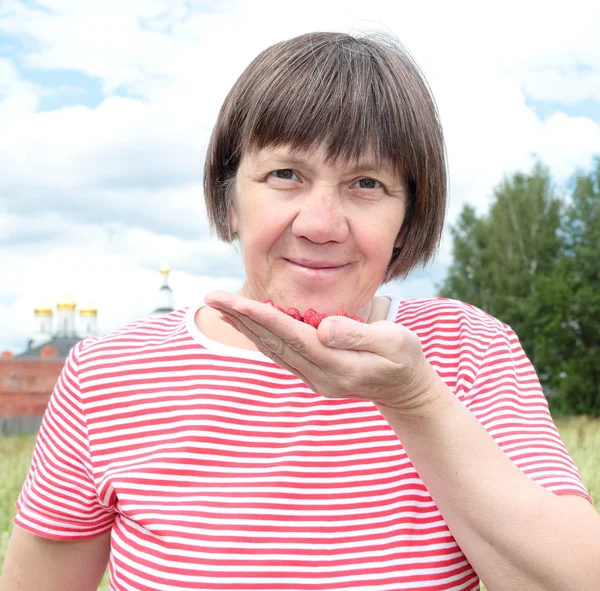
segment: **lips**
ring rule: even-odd
[[[343,267],[347,264],[331,261],[318,260],[306,259],[285,259],[290,263],[310,269],[320,270],[335,269]]]

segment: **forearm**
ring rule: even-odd
[[[405,416],[385,407],[378,408],[397,434],[411,460],[437,505],[457,542],[490,591],[560,591],[594,588],[600,578],[600,569],[597,558],[600,553],[600,517],[592,510],[592,520],[584,504],[575,505],[536,484],[518,469],[502,451],[470,412],[440,380],[433,403],[419,415]]]

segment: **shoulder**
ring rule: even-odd
[[[512,363],[511,343],[514,339],[509,335],[514,334],[506,324],[482,310],[468,303],[444,298],[428,298],[430,299],[399,300],[396,322],[401,324],[417,335],[421,343],[424,355],[453,392],[464,401],[469,400],[476,377],[481,375],[481,369],[488,359],[492,364],[494,373],[499,375],[498,368],[503,368],[508,360]]]
[[[481,339],[492,339],[500,332],[510,330],[508,326],[496,318],[482,310],[470,304],[456,300],[444,298],[427,298],[425,299],[401,299],[398,304],[395,321],[405,326],[418,334],[443,336],[447,338],[459,338],[463,341],[470,338]]]
[[[85,338],[74,346],[72,353],[80,365],[98,358],[111,359],[115,361],[122,357],[127,357],[145,351],[167,348],[175,343],[186,340],[188,335],[185,322],[185,315],[188,308],[182,308],[164,315],[145,318],[130,322],[115,330],[104,335]]]

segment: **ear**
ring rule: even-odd
[[[232,236],[236,236],[238,232],[239,228],[239,220],[237,212],[233,202],[230,209],[230,231]]]
[[[407,224],[403,224],[394,243],[394,247],[396,248],[400,248],[402,247],[404,243],[406,238],[408,225]]]

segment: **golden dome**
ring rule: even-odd
[[[35,308],[34,309],[35,316],[52,316],[53,314],[53,310],[49,304],[48,304],[47,300],[43,299],[40,306]]]
[[[57,309],[60,310],[75,310],[76,306],[76,304],[72,299],[67,296],[65,296],[61,301],[57,303]]]
[[[90,305],[88,305],[84,308],[80,309],[80,316],[83,317],[92,317],[97,316],[97,308],[94,307]]]
[[[160,269],[160,273],[164,275],[168,275],[170,271],[168,265],[162,265]]]

